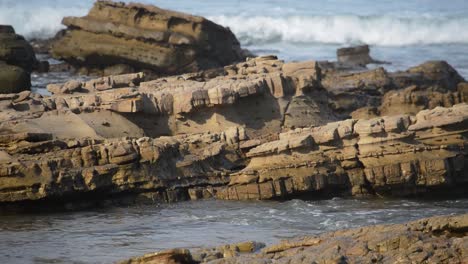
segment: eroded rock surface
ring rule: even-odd
[[[249,165],[241,171],[231,175],[230,186],[218,193],[218,197],[226,199],[270,199],[299,194],[303,192],[312,193],[330,192],[335,194],[349,191],[354,195],[378,194],[385,195],[405,195],[426,192],[435,189],[465,186],[468,180],[466,165],[467,156],[465,151],[468,107],[465,103],[448,108],[438,107],[432,110],[421,111],[415,116],[402,115],[380,117],[368,120],[348,120],[330,123],[324,126],[298,129],[279,134],[279,140],[265,143],[250,150],[245,155],[251,159]]]
[[[159,73],[170,74],[197,71],[203,69],[220,67],[238,61],[244,60],[244,56],[239,43],[231,31],[204,18],[158,8],[154,6],[133,3],[127,4],[109,1],[97,1],[87,15],[83,17],[65,17],[62,22],[68,29],[60,38],[53,43],[50,53],[55,57],[67,61],[78,68],[82,67],[102,69],[106,67],[121,64],[128,64],[137,70],[148,69]]]
[[[430,70],[427,79],[435,80],[434,86],[427,88],[399,88],[393,74],[380,69],[346,74],[313,61],[285,63],[272,56],[265,56],[217,69],[145,81],[144,73],[138,73],[109,76],[81,82],[71,80],[64,84],[51,84],[47,87],[53,96],[43,96],[29,92],[1,95],[0,100],[1,173],[0,182],[1,201],[6,202],[64,198],[71,199],[79,193],[110,195],[122,193],[163,193],[177,191],[179,199],[199,199],[211,197],[222,199],[282,199],[305,195],[373,195],[406,196],[436,191],[452,193],[463,189],[468,180],[465,149],[467,130],[468,107],[465,103],[466,84],[442,62],[428,68],[443,66],[447,71]],[[343,104],[339,96],[367,96],[371,90],[376,102],[392,102],[374,109],[370,99],[353,106]],[[345,119],[345,113],[357,108],[354,112],[368,113],[365,118]],[[420,93],[417,100],[400,100],[408,91]],[[382,112],[391,113],[387,116],[371,117]],[[396,113],[393,109],[400,109],[409,113]]]
[[[263,243],[249,242],[222,246],[211,249],[178,249],[149,254],[120,262],[129,264],[138,263],[144,264],[155,263],[165,264],[170,263],[188,264],[203,263],[231,264],[252,263],[264,264],[277,263],[299,264],[304,263],[449,263],[466,263],[468,259],[468,214],[453,216],[439,216],[415,221],[404,224],[380,225],[357,228],[326,233],[320,235],[299,237],[265,247]]]

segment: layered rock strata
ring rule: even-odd
[[[142,264],[157,263],[194,264],[198,263],[227,264],[254,263],[262,264],[275,263],[376,263],[464,263],[468,262],[468,214],[453,216],[439,216],[415,221],[404,224],[382,225],[371,226],[337,231],[314,236],[306,236],[282,241],[276,244],[266,247],[262,243],[248,242],[221,246],[210,249],[176,249],[153,253],[119,262],[123,264]]]
[[[240,200],[249,199],[269,199],[286,197],[303,193],[311,194],[325,192],[338,193],[349,192],[353,195],[361,195],[372,194],[401,196],[427,192],[431,190],[466,186],[468,179],[466,144],[468,124],[468,106],[464,104],[446,108],[420,111],[416,116],[401,115],[380,117],[368,120],[348,120],[330,123],[325,126],[297,129],[279,134],[279,140],[265,143],[250,150],[245,155],[251,160],[246,168],[232,175],[229,186],[218,193],[217,198]]]
[[[133,3],[127,4],[109,1],[97,1],[87,15],[83,17],[65,17],[62,22],[68,29],[52,44],[51,53],[54,57],[64,60],[78,68],[82,67],[102,69],[109,66],[121,64],[129,65],[138,70],[146,69],[165,74],[191,72],[203,69],[220,67],[244,59],[243,52],[238,41],[231,31],[204,18],[158,8],[154,6]]]
[[[213,197],[224,199],[283,199],[303,195],[412,195],[434,190],[452,192],[465,187],[467,182],[465,149],[468,109],[466,104],[456,104],[465,100],[466,85],[453,68],[444,63],[431,62],[417,67],[418,72],[388,73],[381,69],[346,74],[326,65],[312,61],[285,63],[271,55],[218,69],[163,78],[145,82],[144,73],[138,73],[104,77],[83,82],[74,81],[47,86],[53,96],[43,96],[29,92],[0,95],[0,201],[7,202],[63,198],[104,196],[117,194],[167,192],[177,190],[180,199],[197,199]],[[398,101],[399,108],[410,112],[374,118],[369,117],[349,119],[349,113],[371,108],[379,104],[366,101],[353,105],[342,102],[368,93],[380,104],[411,88],[400,89],[405,85],[418,86],[426,103],[420,104],[421,100]],[[397,100],[393,99],[392,104],[378,106],[374,113],[389,111]],[[437,100],[433,92],[451,100]],[[147,155],[161,156],[163,160],[149,159]]]

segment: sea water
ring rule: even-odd
[[[0,220],[0,263],[110,263],[127,258],[159,250],[178,247],[188,248],[211,247],[250,240],[272,243],[295,236],[311,235],[334,230],[376,224],[399,223],[436,215],[468,213],[468,199],[429,201],[407,200],[390,200],[374,199],[370,200],[334,198],[329,200],[313,201],[292,200],[284,202],[270,201],[255,201],[245,202],[206,200],[160,205],[151,205],[123,207],[113,207],[73,212],[61,212],[49,214],[17,215],[1,215]]]

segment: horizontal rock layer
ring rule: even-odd
[[[450,66],[441,62],[430,62],[404,72],[388,73],[382,69],[354,72],[339,71],[331,65],[313,61],[285,63],[270,55],[217,69],[145,81],[144,73],[109,76],[82,82],[72,80],[64,84],[52,84],[47,87],[53,96],[42,96],[29,92],[0,95],[0,202],[39,200],[72,200],[76,197],[112,196],[123,194],[150,196],[159,201],[170,201],[167,192],[175,192],[177,199],[198,199],[212,197],[223,199],[281,199],[304,195],[384,195],[403,196],[425,193],[429,191],[454,192],[463,188],[467,181],[465,148],[468,110],[465,103],[466,84]],[[371,116],[389,112],[389,116]],[[407,112],[395,114],[396,108]],[[357,117],[349,120],[350,112]]]
[[[97,1],[87,15],[83,17],[65,17],[62,23],[68,28],[61,38],[52,43],[51,53],[54,57],[64,60],[78,67],[99,68],[120,64],[126,64],[138,69],[152,70],[161,73],[176,73],[196,71],[202,69],[219,67],[244,59],[239,43],[231,31],[204,18],[158,8],[154,6],[133,3],[127,4],[108,1]]]
[[[342,192],[350,192],[354,195],[376,194],[385,195],[406,195],[426,192],[432,189],[464,186],[468,183],[466,143],[468,124],[468,106],[464,104],[448,108],[439,108],[421,111],[415,116],[402,115],[376,118],[368,120],[348,120],[330,123],[324,126],[298,129],[279,134],[279,140],[265,143],[250,150],[246,154],[250,161],[247,167],[239,172],[232,174],[229,186],[217,194],[218,198],[239,200],[280,198],[303,193],[310,193],[330,192],[334,194]]]

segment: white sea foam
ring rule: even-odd
[[[296,16],[282,17],[256,16],[252,17],[246,16],[227,16],[223,15],[208,17],[214,21],[230,28],[234,32],[244,45],[250,45],[262,43],[288,42],[299,43],[323,43],[327,44],[358,43],[387,46],[396,46],[420,44],[468,43],[468,16],[448,17],[434,16],[400,17],[386,15],[378,16],[340,15],[316,16]]]
[[[61,6],[57,7],[53,6],[37,6],[25,7],[20,4],[12,4],[6,5],[0,5],[0,24],[9,24],[14,26],[16,32],[23,35],[28,38],[46,38],[53,37],[60,29],[65,28],[60,24],[64,16],[81,16],[87,14],[88,8],[75,6],[71,7]]]
[[[208,16],[212,20],[225,26],[230,27],[244,45],[250,45],[281,42],[303,43],[340,44],[368,43],[373,45],[394,46],[421,44],[468,43],[468,15],[458,14],[445,15],[439,14],[419,14],[415,13],[389,14],[366,16],[354,14],[346,15],[331,14],[323,15],[296,15],[291,11],[286,12],[278,7],[280,11],[274,12],[270,10],[273,15],[265,16],[256,16],[252,14],[241,13],[234,15],[221,14]],[[40,37],[44,38],[53,36],[56,32],[62,28],[61,21],[64,16],[80,16],[85,15],[92,4],[93,0],[85,0],[73,3],[58,1],[42,0],[27,2],[8,0],[0,0],[0,24],[12,24],[18,33],[22,34],[29,38]],[[146,0],[139,0],[145,2],[151,2]]]

